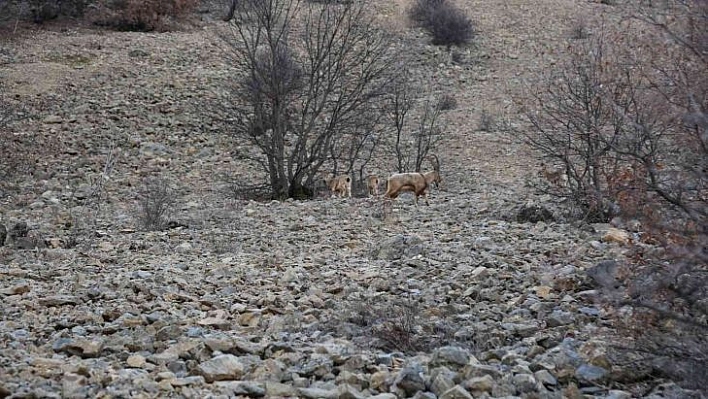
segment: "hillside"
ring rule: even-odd
[[[252,173],[242,167],[222,126],[202,113],[228,82],[230,70],[217,34],[228,25],[204,13],[203,20],[182,30],[162,33],[117,32],[67,24],[38,28],[28,25],[1,41],[0,68],[6,95],[36,114],[17,133],[38,143],[40,157],[23,180],[7,183],[1,200],[3,223],[17,237],[0,250],[0,397],[148,397],[459,398],[480,397],[569,398],[686,397],[689,393],[638,368],[621,364],[611,345],[626,339],[616,334],[613,311],[595,301],[596,292],[586,271],[604,260],[621,259],[627,248],[602,239],[609,226],[573,222],[519,223],[514,215],[526,203],[550,205],[530,191],[525,182],[536,177],[539,164],[527,150],[500,132],[478,130],[482,112],[521,124],[508,99],[547,65],[582,15],[599,16],[611,6],[577,0],[459,0],[478,26],[476,45],[463,50],[464,64],[452,64],[448,50],[430,45],[426,36],[405,23],[406,1],[376,3],[382,23],[416,58],[414,73],[457,100],[457,107],[445,114],[446,136],[440,151],[444,185],[430,194],[430,206],[416,206],[404,195],[389,209],[380,198],[320,198],[310,201],[261,202],[232,199],[232,179]],[[172,228],[155,232],[141,230],[138,217],[139,193],[145,177],[162,177],[172,182],[175,205]]]

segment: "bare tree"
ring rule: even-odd
[[[437,145],[442,139],[441,117],[444,107],[439,106],[441,99],[428,94],[423,104],[420,116],[412,122],[411,118],[412,112],[416,107],[418,90],[409,82],[404,77],[397,81],[392,89],[388,100],[389,114],[394,130],[392,147],[396,158],[396,166],[399,173],[413,171],[418,172],[422,170],[423,162],[435,149]],[[410,126],[415,122],[415,126]]]
[[[350,139],[349,148],[365,141],[360,128],[361,120],[377,121],[368,131],[375,131],[383,108],[375,104],[382,103],[390,78],[393,57],[387,37],[375,27],[365,3],[338,5],[302,4],[297,0],[244,0],[243,13],[244,23],[234,23],[234,35],[229,41],[234,62],[240,73],[235,79],[232,102],[232,111],[235,121],[231,126],[234,140],[245,140],[259,149],[258,154],[254,159],[268,175],[274,198],[312,196],[310,190],[315,176],[326,161],[333,156],[340,159],[351,151],[331,151],[342,140]]]
[[[616,267],[619,271],[602,280],[610,282],[602,285],[605,300],[626,313],[617,319],[623,335],[621,347],[630,354],[631,368],[641,362],[691,388],[704,389],[708,366],[708,252],[708,80],[708,3],[701,0],[669,0],[647,8],[638,2],[629,4],[626,31],[613,34],[606,31],[592,39],[569,46],[569,58],[552,71],[523,104],[533,130],[517,132],[547,161],[562,165],[568,181],[545,187],[545,191],[575,203],[598,219],[607,220],[613,216],[641,221],[640,241],[626,261]],[[626,317],[629,308],[633,317]]]
[[[549,70],[539,83],[529,90],[528,97],[522,100],[522,109],[533,129],[521,129],[514,132],[539,153],[544,161],[561,166],[567,179],[563,185],[553,184],[539,188],[558,199],[568,199],[583,212],[584,217],[591,221],[607,221],[618,214],[619,210],[615,200],[618,194],[611,178],[630,166],[628,159],[620,156],[614,149],[620,142],[629,145],[642,145],[634,123],[623,116],[638,109],[644,89],[631,69],[619,62],[615,62],[617,55],[613,50],[614,37],[605,34],[601,34],[584,42],[568,45],[568,58],[555,69]]]
[[[232,20],[235,16],[236,11],[238,3],[238,0],[229,0],[229,8],[226,14],[223,19],[223,20],[227,22]]]
[[[389,100],[390,115],[395,131],[393,150],[396,156],[398,173],[408,171],[409,162],[408,157],[408,153],[405,148],[406,144],[405,129],[409,113],[414,105],[412,87],[405,77],[399,78],[393,87]]]
[[[354,124],[351,130],[346,133],[338,140],[330,141],[330,151],[331,175],[337,175],[342,174],[353,175],[353,191],[363,195],[365,188],[364,180],[366,176],[366,169],[384,136],[389,133],[389,128],[382,119],[386,116],[382,111],[363,112],[358,123]]]

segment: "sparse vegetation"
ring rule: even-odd
[[[94,23],[120,30],[133,31],[149,31],[166,29],[169,25],[170,20],[184,17],[194,11],[199,2],[198,0],[101,0],[96,4],[97,9],[91,17]]]
[[[11,181],[19,174],[26,173],[31,167],[33,160],[33,152],[36,145],[31,137],[20,135],[16,135],[13,129],[13,125],[24,119],[29,117],[28,112],[21,104],[9,98],[5,93],[3,82],[0,79],[0,182],[5,183]]]
[[[543,191],[566,200],[582,209],[585,220],[624,223],[634,220],[641,224],[641,235],[625,265],[603,285],[604,299],[618,308],[618,324],[623,325],[631,341],[620,345],[633,364],[642,364],[691,388],[703,388],[708,364],[706,289],[708,272],[708,196],[708,87],[704,78],[708,73],[707,41],[708,35],[708,5],[701,1],[668,1],[659,8],[646,8],[633,4],[628,9],[631,20],[650,33],[641,36],[640,52],[635,41],[630,45],[623,34],[611,35],[604,33],[582,45],[570,46],[569,60],[549,75],[546,86],[532,93],[527,115],[535,131],[523,135],[531,146],[541,154],[544,160],[561,166],[567,180],[545,185]],[[647,245],[660,247],[661,251],[647,251]],[[629,323],[621,322],[630,314]]]
[[[381,13],[361,23],[356,17],[361,2],[299,1],[280,3],[235,1],[234,26],[221,22],[228,0],[215,0],[199,5],[200,28],[166,34],[118,33],[63,18],[40,27],[26,20],[2,26],[0,69],[8,89],[0,98],[0,139],[2,162],[29,157],[0,177],[0,244],[5,230],[9,238],[0,250],[0,370],[0,397],[129,397],[138,389],[191,397],[239,396],[395,397],[698,397],[706,390],[708,283],[706,229],[706,118],[705,13],[684,8],[698,3],[653,2],[652,15],[636,8],[632,19],[620,14],[632,0],[609,7],[592,2],[484,2],[450,0],[483,21],[485,39],[473,48],[436,48],[422,29],[406,29],[399,19],[400,3],[365,2],[366,9]],[[364,194],[363,176],[379,175],[381,192],[370,198],[333,198],[323,182],[331,171],[351,178],[353,192]],[[439,171],[439,155],[447,188],[433,194],[431,207],[384,198],[384,184],[391,193],[431,186],[435,176],[412,171]],[[571,41],[572,15],[587,15],[588,39]],[[501,136],[507,128],[532,136],[539,152]],[[537,88],[515,110],[501,92]],[[605,10],[607,30],[596,27],[588,11]],[[539,194],[522,185],[526,178],[539,181]],[[215,40],[214,33],[229,33],[229,45]],[[314,201],[272,200],[316,196]],[[612,214],[591,208],[603,202]],[[697,389],[694,396],[674,384]],[[398,170],[413,173],[387,179]]]
[[[490,132],[494,130],[496,122],[492,114],[486,109],[482,109],[480,113],[478,125],[478,130],[486,132]]]
[[[266,174],[274,198],[307,198],[313,196],[312,187],[317,173],[326,161],[332,161],[335,174],[348,173],[360,162],[362,170],[367,158],[362,154],[371,154],[382,125],[382,103],[391,74],[394,56],[389,46],[389,41],[373,23],[365,4],[352,3],[335,7],[301,3],[291,0],[263,1],[247,0],[242,17],[252,23],[234,25],[235,37],[225,38],[233,51],[231,58],[241,73],[233,84],[231,106],[222,112],[236,117],[229,127],[236,142],[249,142],[260,150],[251,160],[261,167]],[[355,73],[342,69],[341,65],[356,65],[359,72]],[[346,165],[346,171],[337,170],[340,162]]]
[[[10,0],[0,4],[0,23],[4,20],[31,20],[37,23],[53,20],[59,17],[86,18],[101,26],[107,26],[118,30],[137,31],[148,31],[164,29],[168,27],[170,20],[182,18],[193,12],[200,0]]]
[[[457,101],[455,97],[449,94],[445,94],[440,97],[438,101],[437,108],[442,111],[446,111],[451,110],[457,108]]]
[[[471,41],[475,33],[472,21],[465,13],[465,12],[454,5],[448,0],[416,0],[409,12],[409,17],[421,27],[427,30],[432,36],[433,44],[448,46],[459,46],[467,44]]]
[[[587,23],[584,17],[578,17],[575,21],[571,28],[570,33],[570,38],[574,40],[580,40],[589,38],[590,34]]]
[[[443,128],[440,123],[443,110],[442,100],[432,95],[428,95],[423,102],[416,97],[420,91],[404,78],[396,81],[388,100],[388,114],[392,125],[396,128],[390,144],[396,157],[396,165],[398,173],[409,172],[420,172],[423,168],[423,164],[430,154],[434,152],[443,138]],[[413,120],[412,115],[413,111],[423,110],[417,113],[417,120]],[[422,105],[417,104],[421,101]]]
[[[83,17],[85,12],[91,5],[95,5],[96,0],[6,0],[0,3],[0,23],[4,20],[30,20],[36,23],[41,23],[55,19],[61,16],[78,18]]]
[[[167,225],[168,219],[176,201],[176,195],[175,191],[167,180],[162,178],[146,178],[139,193],[139,198],[138,219],[141,226],[146,230],[163,230]]]

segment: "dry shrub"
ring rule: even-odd
[[[144,31],[163,30],[167,29],[171,20],[183,18],[190,14],[199,5],[199,0],[101,0],[98,6],[98,10],[92,18],[96,24],[111,27],[119,30],[134,31]]]
[[[453,95],[449,94],[444,94],[438,99],[438,103],[437,106],[439,110],[444,111],[452,110],[456,108],[457,108],[458,104],[457,100]]]
[[[160,178],[149,178],[144,181],[140,191],[138,219],[142,227],[147,230],[162,230],[167,227],[169,214],[173,208],[176,201],[176,194],[167,180]]]
[[[642,378],[670,378],[687,388],[705,390],[708,366],[708,98],[708,4],[701,0],[671,0],[662,3],[662,7],[644,8],[638,3],[629,8],[627,32],[611,33],[598,28],[598,35],[585,42],[568,46],[570,58],[560,70],[553,71],[546,85],[532,94],[527,115],[535,130],[525,139],[545,160],[563,166],[567,180],[549,189],[550,193],[569,200],[595,221],[638,222],[639,237],[627,259],[602,289],[605,299],[618,310],[617,323],[622,343],[617,355],[624,358],[628,368],[644,367],[649,370]]]
[[[2,81],[0,81],[0,184],[9,182],[19,175],[30,172],[34,163],[36,151],[38,147],[34,136],[17,134],[15,127],[19,122],[30,117],[29,111],[20,103],[9,98],[4,91]]]
[[[17,21],[20,20],[31,20],[37,23],[42,23],[62,16],[73,17],[82,17],[87,8],[96,0],[4,0],[0,2],[0,23],[9,20]]]
[[[455,45],[459,46],[469,43],[473,37],[475,32],[473,24],[470,18],[466,15],[464,11],[452,4],[446,0],[417,0],[409,11],[409,17],[419,26],[429,31],[433,38],[433,44],[449,46]]]
[[[485,132],[490,132],[494,130],[496,123],[494,116],[486,109],[482,109],[479,118],[478,126],[478,130]]]
[[[459,327],[453,319],[453,314],[447,313],[434,315],[430,312],[426,312],[426,305],[411,298],[402,298],[391,301],[383,301],[379,298],[365,297],[346,303],[343,308],[331,322],[331,327],[339,334],[351,337],[366,338],[373,346],[388,352],[397,351],[408,353],[427,352],[446,345],[454,345],[479,350],[474,340],[461,340],[454,337]]]

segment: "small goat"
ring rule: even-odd
[[[374,175],[369,175],[366,179],[366,183],[368,190],[369,196],[378,196],[379,192],[378,187],[380,182],[378,176]]]
[[[425,178],[428,185],[434,184],[435,188],[439,188],[439,187],[442,182],[442,178],[440,172],[440,163],[438,157],[433,154],[430,157],[431,162],[432,160],[434,170],[423,174]]]
[[[539,175],[550,183],[555,186],[560,186],[563,182],[565,177],[564,170],[556,167],[549,167],[543,163],[541,163],[541,169]]]
[[[352,180],[350,176],[346,175],[341,175],[334,177],[326,177],[325,181],[332,194],[335,194],[341,197],[347,196],[351,198],[351,194]]]
[[[427,194],[428,189],[432,184],[437,188],[442,181],[440,170],[440,165],[438,157],[432,154],[431,159],[433,161],[434,171],[423,173],[398,173],[390,176],[387,182],[387,190],[385,196],[394,200],[402,192],[412,191],[415,196],[415,204],[418,205],[418,197],[423,196],[427,205],[429,205]]]

